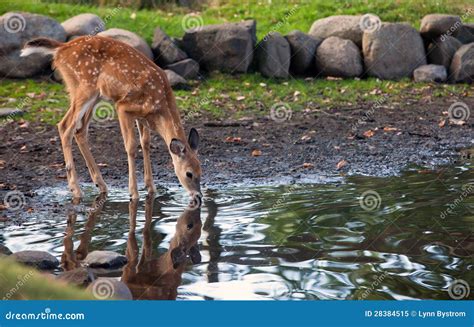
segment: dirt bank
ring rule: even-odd
[[[216,122],[204,120],[186,122],[186,128],[197,127],[202,139],[200,152],[204,173],[204,183],[210,186],[230,182],[251,181],[255,183],[278,181],[294,181],[317,182],[321,176],[335,176],[343,174],[358,174],[380,176],[395,175],[410,164],[432,167],[459,159],[461,149],[473,147],[472,116],[465,125],[450,124],[447,113],[453,99],[437,99],[429,103],[418,102],[407,105],[382,106],[374,109],[373,104],[350,109],[342,108],[326,111],[309,109],[304,113],[293,113],[290,119],[279,122],[266,118],[250,120]],[[0,135],[0,181],[2,193],[12,189],[17,189],[29,195],[41,186],[66,185],[63,157],[56,127],[39,123],[20,124],[16,122],[5,125]],[[127,186],[127,162],[117,121],[92,124],[90,135],[92,150],[108,184]],[[155,135],[152,144],[152,156],[154,165],[154,178],[157,184],[175,182],[176,180],[166,148],[159,136]],[[84,161],[75,146],[75,156],[80,179],[84,182],[90,181]],[[461,98],[470,108],[474,108],[474,100]],[[140,155],[138,161],[139,176],[142,177],[142,160]]]

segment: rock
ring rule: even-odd
[[[10,119],[14,117],[23,115],[24,113],[23,111],[16,108],[0,108],[0,119]],[[1,244],[0,246],[0,254],[1,252]]]
[[[0,257],[1,255],[5,255],[7,256],[12,254],[12,253],[5,245],[1,244],[0,245]]]
[[[438,65],[442,65],[449,69],[452,58],[454,54],[457,50],[463,44],[455,38],[450,36],[436,38],[429,46],[427,52],[428,63]]]
[[[89,253],[85,259],[84,258],[84,263],[88,265],[89,267],[94,268],[103,268],[112,269],[123,266],[127,263],[127,258],[121,254],[111,251],[94,251]]]
[[[360,51],[356,44],[352,41],[333,36],[324,40],[316,50],[316,69],[325,76],[342,77],[355,77],[360,76],[363,72],[363,66]]]
[[[455,33],[455,37],[462,43],[464,44],[468,44],[474,42],[474,24],[464,24],[458,28]]]
[[[68,271],[66,271],[58,275],[57,278],[70,284],[80,287],[87,287],[95,278],[94,274],[86,267],[81,267]]]
[[[423,37],[429,39],[433,39],[447,33],[452,33],[461,26],[461,18],[455,15],[439,14],[430,14],[423,17],[421,21],[420,32]]]
[[[360,26],[360,21],[362,16],[341,15],[337,16],[332,16],[316,20],[312,25],[308,33],[310,35],[315,37],[319,39],[325,39],[329,37],[334,36],[344,39],[350,40],[360,47],[362,43],[362,38],[363,32]]]
[[[436,65],[430,64],[421,66],[414,70],[414,82],[445,82],[447,79],[447,71],[445,66],[441,65]]]
[[[105,24],[102,19],[98,16],[94,14],[88,13],[77,15],[65,21],[61,24],[66,32],[68,38],[86,35],[90,35],[92,36],[104,31],[105,29]]]
[[[315,56],[317,47],[319,46],[322,40],[312,36],[310,36],[300,31],[296,30],[289,33],[285,37],[289,44],[290,45],[291,53],[290,71],[294,73],[294,74],[303,75],[311,72],[314,65]]]
[[[289,70],[291,58],[291,52],[289,43],[279,32],[271,32],[264,37],[257,45],[256,53],[257,57],[258,69],[263,76],[273,78],[289,78]]]
[[[178,87],[183,86],[187,84],[187,82],[184,78],[173,71],[167,69],[163,71],[165,72],[171,87]]]
[[[117,28],[114,28],[101,32],[97,35],[105,37],[110,37],[123,42],[141,52],[149,58],[153,60],[153,54],[150,48],[143,38],[132,32],[125,30]]]
[[[418,67],[426,64],[425,51],[423,41],[419,33],[408,24],[398,23],[383,23],[378,30],[363,35],[363,53],[366,70],[369,76],[374,76],[383,79],[397,79],[405,77],[412,77],[413,71]]]
[[[185,79],[194,79],[198,77],[199,73],[199,64],[195,61],[192,59],[186,59],[184,60],[183,60],[167,66],[166,67],[167,70],[171,70]]]
[[[164,67],[183,60],[188,58],[187,54],[177,46],[169,36],[163,31],[159,28],[156,28],[154,32],[153,40],[151,48],[153,52],[155,61],[159,66]]]
[[[246,73],[253,58],[253,46],[255,38],[253,24],[249,22],[244,23],[229,23],[214,25],[209,25],[189,30],[185,34],[181,42],[184,49],[189,56],[198,62],[201,68],[208,71],[212,71],[216,70],[229,73]]]
[[[452,81],[457,82],[463,82],[472,83],[474,79],[474,43],[471,43],[461,46],[455,53],[451,62],[450,70],[449,70]]]
[[[112,299],[133,300],[132,294],[130,290],[126,284],[113,278],[100,277],[90,284],[86,289],[91,292],[96,299],[103,300]]]
[[[43,270],[48,270],[57,268],[59,265],[59,261],[52,255],[47,252],[41,251],[22,251],[12,254],[11,256],[14,260],[25,265],[32,266],[38,269]]]
[[[63,27],[56,21],[48,17],[40,15],[23,12],[10,12],[0,16],[0,76],[8,77],[21,78],[31,77],[39,74],[50,68],[52,56],[37,53],[26,57],[20,57],[20,52],[26,42],[37,37],[47,37],[62,42],[66,41],[66,33]]]

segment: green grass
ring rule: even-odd
[[[271,106],[278,102],[285,102],[295,111],[320,108],[329,109],[336,106],[350,107],[366,102],[374,102],[388,94],[388,102],[412,101],[428,96],[436,97],[465,95],[470,89],[465,85],[437,85],[415,84],[407,80],[395,82],[374,79],[358,80],[295,79],[287,81],[277,81],[264,78],[257,74],[250,74],[239,76],[212,74],[204,81],[191,83],[191,89],[176,91],[178,105],[188,118],[203,113],[217,118],[230,116],[236,118],[252,115],[267,115]],[[198,13],[202,18],[204,24],[210,24],[231,21],[239,21],[252,18],[257,20],[257,34],[260,39],[269,31],[276,30],[284,34],[296,28],[306,32],[314,20],[331,15],[373,13],[378,15],[385,21],[407,21],[418,28],[421,17],[429,13],[442,12],[463,15],[469,7],[465,0],[385,1],[376,0],[334,1],[319,0],[293,1],[273,0],[270,6],[267,0],[255,1],[223,0],[209,1],[212,5],[200,7]],[[10,11],[27,11],[47,15],[61,21],[78,14],[87,12],[96,13],[104,19],[108,28],[117,27],[135,32],[151,42],[154,28],[159,26],[172,36],[179,37],[183,36],[182,18],[193,10],[172,6],[168,6],[161,9],[136,11],[136,17],[131,19],[135,9],[125,8],[117,10],[112,7],[96,7],[36,1],[27,1],[17,2],[0,0],[0,14]],[[25,119],[54,123],[58,121],[68,107],[68,99],[63,86],[45,81],[31,80],[2,80],[0,87],[0,106],[25,109]],[[467,17],[467,21],[474,21],[472,16]]]
[[[0,258],[0,300],[4,298],[12,300],[73,300],[94,300],[93,296],[85,291],[58,281],[54,280],[52,276],[47,276],[36,271],[31,268],[17,264],[8,259]]]
[[[372,78],[365,80],[346,79],[342,80],[312,79],[314,80],[295,79],[286,81],[277,81],[264,78],[257,74],[249,74],[237,76],[232,76],[221,74],[213,74],[206,80],[202,82],[194,82],[190,90],[175,90],[178,105],[182,113],[189,119],[197,118],[202,115],[213,118],[240,118],[246,116],[263,116],[269,114],[271,106],[279,102],[286,103],[295,113],[306,109],[313,110],[323,109],[328,110],[335,107],[352,108],[363,103],[374,103],[385,97],[387,104],[410,102],[419,100],[425,97],[465,97],[472,93],[472,88],[465,84],[450,85],[444,84],[420,84],[414,83],[407,79],[399,81],[382,81]],[[0,89],[0,107],[6,107],[24,109],[26,113],[23,118],[32,121],[40,121],[52,124],[59,121],[67,109],[69,101],[63,85],[45,81],[25,80],[4,80]]]
[[[270,5],[268,0],[251,1],[233,0],[209,1],[212,5],[204,6],[197,11],[205,25],[225,22],[240,21],[246,19],[257,19],[257,36],[261,38],[270,31],[275,30],[283,34],[295,29],[307,32],[314,20],[332,15],[345,14],[357,14],[372,13],[380,16],[383,21],[410,22],[413,26],[418,27],[421,19],[425,14],[440,12],[463,15],[468,8],[469,0],[401,0],[397,1],[375,0],[334,1],[320,0],[272,0]],[[181,37],[184,33],[182,22],[184,16],[194,10],[184,8],[167,6],[162,9],[136,11],[132,8],[121,7],[118,11],[111,7],[96,7],[26,0],[18,1],[0,0],[0,14],[10,11],[25,11],[37,13],[49,16],[61,22],[75,15],[88,12],[97,14],[105,20],[108,28],[117,27],[132,31],[140,35],[150,42],[155,28],[159,26],[170,35],[176,37]],[[465,20],[474,21],[472,15]],[[132,19],[132,13],[136,13],[136,18]]]

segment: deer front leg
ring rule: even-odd
[[[57,125],[60,136],[66,168],[68,182],[69,188],[72,192],[73,198],[81,198],[82,194],[78,182],[77,174],[75,168],[72,150],[72,140],[75,132],[76,126],[74,101],[72,101],[72,105],[62,120]]]
[[[98,166],[92,154],[88,140],[88,129],[91,117],[92,117],[92,110],[90,110],[84,117],[82,120],[82,128],[76,132],[75,136],[76,142],[86,162],[91,177],[96,186],[98,187],[101,194],[107,194],[107,186],[103,179]]]
[[[153,179],[151,162],[150,157],[150,140],[151,136],[150,133],[150,129],[144,123],[137,120],[137,125],[139,130],[141,146],[142,148],[144,164],[144,179],[145,185],[149,194],[156,193],[156,188]]]
[[[129,177],[129,192],[132,199],[138,199],[139,197],[137,188],[136,171],[136,166],[135,157],[136,159],[137,145],[134,130],[133,117],[122,108],[118,107],[117,109],[120,126],[128,159]]]

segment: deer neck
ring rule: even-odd
[[[158,115],[154,115],[150,122],[149,120],[150,127],[155,131],[161,135],[167,145],[169,145],[172,139],[176,139],[180,140],[185,143],[186,141],[186,136],[181,121],[178,111],[170,108],[164,112]]]

